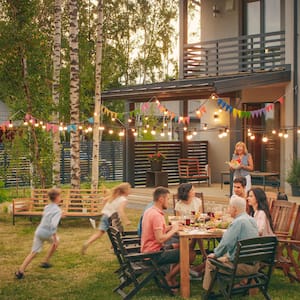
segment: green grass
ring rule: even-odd
[[[32,225],[28,219],[22,218],[17,218],[15,227],[11,222],[11,216],[1,213],[0,218],[0,300],[29,299],[81,299],[87,300],[98,299],[122,299],[111,291],[118,283],[117,277],[114,273],[117,267],[117,262],[110,248],[110,244],[107,236],[96,242],[89,248],[86,256],[81,256],[80,251],[82,244],[93,232],[88,220],[84,219],[69,220],[65,219],[59,227],[60,246],[52,261],[54,267],[50,269],[42,269],[38,266],[46,252],[48,245],[44,246],[42,253],[29,266],[24,280],[14,280],[14,273],[30,250],[33,236],[38,220]],[[270,286],[270,292],[272,299],[299,299],[300,285],[296,283],[290,283],[288,279],[284,277],[281,271],[276,270],[272,278]],[[152,283],[147,286],[137,295],[136,299],[180,299],[180,297],[169,297]],[[193,281],[191,285],[191,299],[201,299],[202,288],[200,281]],[[133,224],[130,229],[134,229],[141,211],[129,210],[129,216]],[[264,299],[260,294],[250,299]]]

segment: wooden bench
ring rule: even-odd
[[[180,183],[182,182],[186,182],[190,180],[198,180],[199,182],[204,181],[206,181],[209,187],[211,178],[209,164],[203,165],[200,164],[198,159],[196,158],[180,158],[182,159],[178,159],[178,166]]]
[[[104,205],[103,198],[100,191],[93,191],[89,189],[81,189],[77,190],[69,189],[65,189],[61,190],[61,200],[60,206],[63,212],[64,217],[69,217],[80,218],[84,217],[89,218],[93,218],[97,217],[101,215],[101,211]],[[48,197],[48,189],[34,189],[30,198],[13,199],[13,224],[15,224],[15,217],[20,216],[26,216],[30,217],[38,216],[42,216],[44,208],[49,202]]]

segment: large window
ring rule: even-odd
[[[247,35],[256,34],[260,34],[279,31],[283,28],[283,23],[284,9],[283,11],[284,4],[284,0],[244,0],[244,7],[243,30],[243,34]]]

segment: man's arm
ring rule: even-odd
[[[155,238],[157,242],[162,244],[166,241],[170,239],[175,233],[177,233],[180,227],[179,223],[174,223],[171,227],[171,228],[168,232],[164,234],[161,228],[159,228],[155,230],[154,231]]]

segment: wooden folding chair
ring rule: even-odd
[[[286,237],[278,240],[280,243],[280,245],[283,249],[278,254],[276,267],[282,268],[285,275],[288,276],[291,282],[296,281],[300,282],[300,270],[299,266],[300,250],[300,206],[298,206],[296,217],[291,236]],[[298,257],[297,261],[295,257]]]
[[[121,236],[120,232],[115,228],[111,226],[107,232],[120,265],[119,271],[121,282],[113,291],[117,292],[124,300],[131,299],[148,283],[152,280],[154,280],[158,286],[168,291],[171,296],[173,294],[165,279],[164,274],[161,268],[157,263],[163,251],[154,252],[145,254],[139,253],[128,253]]]
[[[296,203],[289,202],[284,200],[276,200],[272,202],[271,211],[271,215],[273,224],[274,232],[277,236],[288,236],[290,232],[290,229],[296,208]]]
[[[208,299],[212,290],[216,283],[219,285],[220,293],[226,299],[231,299],[231,295],[242,294],[246,294],[251,288],[259,288],[266,299],[271,299],[268,293],[268,287],[274,263],[277,244],[277,238],[272,236],[267,237],[260,237],[242,240],[237,243],[237,248],[234,261],[232,265],[224,264],[218,260],[209,258],[209,260],[216,268],[213,272],[213,278],[207,293],[204,297],[204,299]],[[238,265],[240,264],[257,265],[257,271],[252,274],[237,275]],[[245,285],[241,285],[238,283],[246,279],[247,283]],[[258,267],[263,264],[263,268]]]
[[[265,192],[266,196],[269,206],[270,212],[272,208],[272,202],[277,200],[277,193],[273,192]]]

